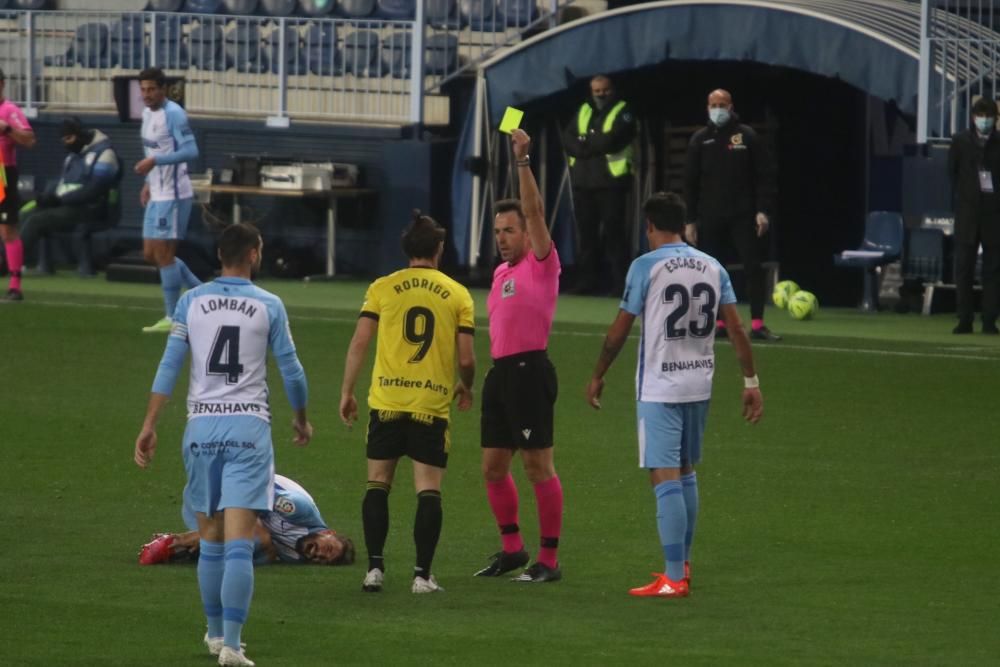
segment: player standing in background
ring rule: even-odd
[[[545,220],[544,206],[530,167],[530,138],[522,129],[512,132],[512,142],[520,183],[521,200],[498,201],[493,229],[502,261],[495,271],[488,302],[491,354],[494,364],[484,380],[481,426],[482,464],[489,502],[501,534],[503,547],[476,576],[498,576],[528,564],[528,558],[518,525],[518,494],[510,470],[515,451],[520,450],[523,465],[534,488],[538,510],[541,546],[536,562],[513,580],[524,582],[552,582],[561,579],[557,556],[563,514],[563,491],[553,463],[554,406],[558,388],[555,370],[546,353],[558,293],[561,264]]]
[[[134,172],[146,179],[140,195],[140,202],[145,208],[143,231],[143,252],[145,260],[158,268],[164,297],[165,317],[150,326],[142,328],[144,332],[168,332],[182,286],[189,288],[202,284],[182,260],[176,257],[178,242],[185,237],[192,205],[193,191],[188,175],[188,162],[199,158],[198,148],[185,112],[181,106],[167,98],[166,77],[161,69],[153,67],[143,70],[139,75],[142,98],[147,108],[143,111],[141,135],[145,157],[135,165]]]
[[[472,388],[475,374],[473,301],[467,289],[437,269],[444,250],[445,229],[418,211],[402,237],[402,245],[410,266],[375,281],[369,286],[346,358],[339,413],[345,424],[351,426],[359,414],[354,389],[372,337],[377,337],[376,355],[368,398],[370,411],[367,438],[367,489],[361,509],[369,564],[362,588],[366,592],[381,591],[385,573],[384,550],[389,524],[388,498],[398,460],[407,455],[413,462],[414,485],[418,498],[413,534],[416,547],[416,563],[411,591],[417,594],[443,591],[430,572],[442,525],[441,484],[450,448],[449,422],[451,401],[456,398],[460,410],[469,410],[473,399]],[[459,383],[454,382],[457,360]]]
[[[2,160],[0,171],[0,239],[4,244],[8,269],[10,274],[8,290],[2,300],[9,302],[22,301],[21,282],[24,257],[23,247],[18,230],[20,199],[18,193],[18,172],[16,164],[16,147],[33,148],[36,142],[35,135],[23,113],[17,105],[4,97],[5,83],[5,74],[0,68],[0,156]]]
[[[637,316],[643,318],[636,380],[639,453],[639,466],[648,470],[656,499],[658,529],[666,563],[665,572],[648,585],[630,590],[632,596],[687,597],[690,585],[690,552],[698,510],[698,490],[694,466],[699,462],[714,373],[714,343],[717,316],[724,320],[744,375],[742,402],[744,419],[755,424],[762,416],[762,401],[748,337],[740,321],[729,276],[717,260],[683,243],[685,208],[683,200],[673,193],[656,193],[645,202],[646,232],[651,251],[632,261],[619,313],[609,330],[586,394],[592,407],[599,410],[605,375],[625,342]]]
[[[135,444],[135,463],[144,468],[150,464],[157,445],[156,422],[173,388],[189,348],[191,355],[188,401],[188,422],[183,441],[183,455],[187,478],[183,502],[196,512],[201,543],[197,576],[209,629],[204,640],[211,653],[219,655],[219,665],[254,665],[241,651],[240,636],[253,593],[253,538],[258,512],[272,510],[274,499],[274,467],[266,373],[268,348],[275,357],[293,412],[294,443],[306,446],[313,433],[306,416],[307,382],[292,341],[286,311],[280,299],[250,283],[251,272],[259,268],[263,245],[258,231],[250,225],[232,224],[223,231],[218,244],[223,276],[186,294],[180,299],[165,351],[156,374],[143,426]]]

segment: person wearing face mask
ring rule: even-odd
[[[1000,308],[1000,199],[997,194],[1000,183],[1000,138],[996,129],[998,111],[995,101],[982,98],[974,103],[972,111],[972,127],[954,135],[949,151],[948,168],[955,204],[954,248],[955,256],[956,307],[958,322],[952,332],[956,334],[967,334],[973,331],[974,308],[973,287],[975,270],[980,244],[982,245],[982,333],[998,335],[997,319]]]
[[[35,208],[25,214],[21,234],[27,257],[33,259],[38,252],[40,239],[59,232],[73,232],[80,223],[99,224],[108,218],[110,206],[122,174],[119,159],[107,135],[99,130],[85,128],[79,118],[71,117],[64,120],[61,127],[61,137],[67,152],[59,179],[36,197]],[[43,257],[39,268],[42,273],[52,271],[47,259]]]
[[[590,98],[583,102],[562,134],[563,143],[569,162],[580,254],[576,264],[578,279],[573,291],[581,293],[620,293],[624,285],[625,273],[629,263],[629,229],[627,219],[627,196],[632,184],[632,143],[636,133],[636,120],[627,102],[618,98],[614,85],[606,75],[597,75],[590,80]],[[606,258],[610,266],[610,278],[602,282],[602,263]]]
[[[766,341],[778,341],[782,338],[764,325],[765,285],[766,278],[762,265],[764,253],[762,242],[770,227],[769,214],[773,189],[772,172],[765,149],[753,129],[739,122],[729,91],[718,89],[708,95],[708,124],[693,135],[687,150],[684,175],[686,199],[689,221],[684,232],[688,242],[714,257],[725,257],[730,246],[734,247],[744,268],[751,313],[751,338]],[[717,320],[717,335],[726,336],[725,322]]]

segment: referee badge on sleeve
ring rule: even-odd
[[[502,290],[502,297],[507,298],[515,295],[515,280],[513,278],[503,281]]]

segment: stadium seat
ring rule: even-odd
[[[456,0],[425,0],[425,18],[427,23],[433,27],[441,29],[458,29],[462,27],[462,17],[457,5]]]
[[[282,17],[291,16],[295,11],[298,5],[298,0],[260,0],[259,9],[263,13],[270,16]]]
[[[108,26],[102,23],[85,23],[77,27],[74,40],[73,51],[77,63],[88,68],[105,68],[110,67],[109,31]]]
[[[416,0],[377,0],[377,5],[376,16],[388,20],[413,20],[416,8]]]
[[[497,9],[502,19],[503,24],[509,27],[524,27],[536,20],[539,16],[539,12],[535,0],[498,0]]]
[[[903,279],[918,281],[924,286],[922,312],[926,315],[930,315],[935,287],[944,286],[944,231],[938,228],[921,227],[910,230],[903,261]]]
[[[371,16],[376,7],[376,0],[339,0],[338,5],[338,14],[342,15],[349,18],[366,18]]]
[[[495,0],[460,0],[459,7],[463,22],[473,31],[486,32],[502,31],[505,27],[501,18],[498,17]]]
[[[372,31],[356,31],[346,36],[344,40],[343,54],[345,71],[356,76],[379,77],[383,76],[385,72],[381,62],[379,46],[379,35]]]
[[[190,56],[187,46],[184,41],[183,24],[187,21],[187,17],[159,15],[155,21],[155,42],[153,46],[157,65],[165,69],[186,69],[190,67]]]
[[[45,9],[48,2],[47,0],[13,0],[10,4],[10,9],[28,11],[36,11]]]
[[[310,26],[304,38],[304,46],[309,71],[314,74],[326,76],[339,75],[343,68],[343,61],[337,46],[336,24],[330,21],[325,21]]]
[[[459,40],[457,35],[451,34],[436,34],[430,36],[425,42],[425,75],[447,75],[458,69],[458,52]]]
[[[308,16],[324,16],[332,12],[336,4],[336,0],[299,0],[301,11]]]
[[[254,15],[258,6],[258,0],[222,0],[222,4],[225,9],[225,13],[236,16]]]
[[[110,38],[110,56],[111,66],[142,70],[148,63],[148,51],[145,45],[145,22],[141,14],[134,15],[123,15],[122,19],[111,27]]]
[[[306,56],[303,50],[299,33],[294,27],[286,27],[284,32],[285,36],[285,47],[284,56],[285,74],[290,75],[303,75],[307,73],[308,69]],[[270,57],[271,69],[272,73],[278,73],[279,67],[282,57],[280,39],[280,29],[273,29],[266,39],[269,46],[268,52]]]
[[[259,29],[256,24],[239,23],[225,35],[225,49],[227,58],[237,71],[243,73],[261,73],[268,70],[268,59],[264,44],[260,36]]]
[[[184,0],[149,0],[149,4],[148,4],[150,11],[159,12],[173,12],[180,11],[184,4]]]
[[[221,0],[186,0],[184,11],[190,13],[213,14],[219,13],[222,6]]]
[[[217,25],[200,25],[193,28],[189,34],[190,63],[193,67],[204,70],[225,71],[228,67],[229,63],[224,47],[224,40],[221,27]]]
[[[864,285],[861,305],[861,309],[866,312],[878,312],[879,276],[881,267],[900,258],[903,241],[903,218],[898,212],[875,211],[869,213],[866,221],[864,237],[861,245],[855,250],[847,250],[834,256],[834,265],[864,270]]]
[[[408,78],[410,73],[412,38],[412,33],[408,31],[399,31],[389,35],[382,41],[383,62],[387,68],[390,76],[401,79]]]

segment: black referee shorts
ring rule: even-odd
[[[0,224],[17,225],[19,221],[19,211],[21,203],[18,191],[18,171],[16,166],[5,166],[7,184],[6,187],[6,196],[0,204]]]
[[[534,351],[496,359],[485,379],[482,393],[481,446],[485,448],[542,449],[553,447],[554,406],[558,391],[558,383],[555,369],[545,351]]]
[[[375,460],[394,460],[406,456],[415,461],[443,469],[447,467],[448,454],[450,449],[450,438],[448,420],[442,418],[396,411],[371,410],[367,436],[367,458]]]

